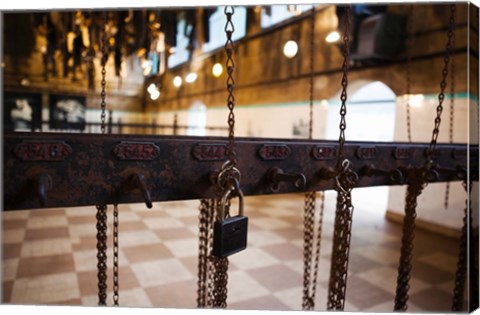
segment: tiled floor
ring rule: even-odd
[[[2,263],[3,303],[34,304],[96,305],[96,248],[95,207],[3,212],[3,258]],[[196,308],[198,232],[198,201],[155,203],[152,210],[141,204],[120,205],[120,306],[176,308]],[[249,216],[248,249],[230,257],[228,292],[228,308],[234,309],[277,310],[301,310],[302,258],[303,194],[276,196],[247,197],[245,214]],[[386,221],[379,205],[371,202],[376,198],[366,198],[366,191],[359,189],[352,195],[355,205],[345,311],[392,312],[401,233],[400,225]],[[450,310],[458,242],[452,239],[417,230],[410,293],[409,311],[446,311]],[[325,310],[329,273],[335,201],[335,192],[327,192],[316,303],[316,310]],[[382,188],[374,188],[368,195],[375,197]],[[112,255],[109,247],[109,266],[112,266]],[[109,304],[112,300],[109,282]],[[113,278],[109,269],[109,281]]]

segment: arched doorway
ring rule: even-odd
[[[347,103],[347,113],[346,120],[347,128],[345,132],[347,141],[367,141],[390,142],[394,141],[396,95],[388,86],[378,80],[374,82],[353,82],[349,85],[354,92],[349,95]],[[357,188],[352,191],[352,198],[366,210],[370,210],[371,214],[383,216],[387,209],[389,186],[383,186],[381,187]],[[329,107],[325,133],[326,139],[337,140],[339,136],[340,108],[341,103],[339,95],[332,99],[328,103]]]
[[[364,84],[348,97],[346,123],[347,121],[346,137],[347,141],[373,141],[388,142],[393,141],[394,137],[395,121],[395,100],[396,96],[392,90],[386,85],[379,81]],[[328,101],[329,107],[328,116],[325,135],[327,139],[338,139],[339,135],[339,125],[340,117],[339,112],[341,103],[338,96]]]

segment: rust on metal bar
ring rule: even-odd
[[[3,149],[4,155],[4,210],[33,209],[42,207],[35,184],[40,174],[48,174],[50,181],[45,208],[146,202],[208,198],[216,197],[217,190],[210,177],[220,169],[226,158],[227,138],[217,137],[204,138],[184,136],[60,134],[56,133],[5,133]],[[246,195],[282,194],[334,189],[334,181],[330,175],[325,179],[321,175],[326,170],[335,170],[336,164],[337,143],[333,141],[286,139],[238,138],[237,143],[237,167],[241,172],[242,191]],[[400,183],[384,175],[364,176],[361,171],[367,164],[385,172],[392,172],[399,169],[426,164],[424,153],[428,147],[428,143],[347,142],[345,146],[345,157],[350,160],[353,171],[361,175],[356,187],[395,185]],[[436,182],[459,180],[454,171],[448,172],[443,170],[470,169],[471,174],[478,174],[478,147],[465,144],[438,144],[433,162],[439,168],[438,175],[432,177]],[[304,174],[306,181],[305,187],[298,188],[293,185],[279,185],[278,190],[272,192],[269,172],[273,167],[291,172]],[[125,194],[124,185],[131,174],[145,174],[144,179],[150,198],[146,198],[145,189],[134,189]],[[469,156],[471,164],[466,163]]]

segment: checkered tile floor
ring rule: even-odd
[[[2,259],[3,303],[28,304],[96,305],[96,248],[95,207],[3,212],[3,255]],[[156,203],[150,210],[141,204],[120,205],[120,306],[175,308],[196,308],[198,232],[198,201]],[[248,249],[230,257],[228,292],[228,305],[229,309],[282,310],[300,310],[302,289],[302,255],[303,195],[247,197],[245,213],[249,218]],[[358,189],[353,196],[355,206],[345,311],[392,312],[401,234],[401,225],[384,220],[383,210],[371,202],[374,198],[366,197],[366,189]],[[456,240],[417,230],[410,294],[409,311],[448,311],[450,308],[458,244]],[[316,310],[325,310],[326,306],[335,202],[335,192],[327,192],[321,248],[320,268],[316,300]],[[112,300],[111,288],[112,270],[109,270],[109,304]],[[377,195],[380,188],[370,189],[370,196]],[[112,263],[111,247],[109,248],[109,267]]]

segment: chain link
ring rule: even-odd
[[[207,239],[208,239],[207,253],[208,253],[206,258],[207,262],[207,273],[206,277],[207,285],[206,283],[207,290],[206,307],[212,307],[214,303],[213,304],[214,298],[214,292],[215,290],[213,278],[215,271],[215,267],[212,261],[214,257],[210,254],[213,248],[213,227],[216,209],[217,205],[216,206],[217,200],[212,199],[210,203],[210,207],[209,212],[210,214],[208,222],[209,226]]]
[[[219,258],[212,255],[211,253],[213,245],[213,229],[215,214],[221,204],[217,199],[207,199],[201,200],[199,218],[199,249],[197,293],[197,306],[201,308],[209,307],[212,308],[226,308],[227,302],[228,267],[229,263],[228,258]],[[227,214],[230,208],[230,202],[228,201],[225,207]]]
[[[322,233],[323,219],[325,199],[325,192],[322,192],[320,196],[320,207],[318,223],[317,227],[316,250],[315,252],[313,276],[313,282],[311,292],[311,300],[315,302],[316,290],[316,280],[317,282],[319,264],[321,244],[321,237]],[[312,310],[313,310],[314,305],[313,303]]]
[[[330,275],[328,295],[327,310],[343,310],[345,301],[346,285],[347,282],[350,244],[352,219],[354,210],[351,199],[351,191],[352,187],[347,180],[342,184],[337,180],[337,203],[335,217],[333,241]]]
[[[470,193],[471,183],[466,180],[463,182],[463,186],[467,194],[467,198],[465,202],[466,206],[464,210],[463,226],[462,227],[460,241],[460,245],[457,264],[457,269],[455,277],[454,293],[453,296],[452,311],[462,311],[463,309],[464,294],[465,282],[467,271],[468,242],[468,235],[472,220],[471,213],[471,209],[469,201],[471,195]]]
[[[406,93],[407,97],[406,104],[406,111],[407,133],[408,142],[412,142],[411,131],[411,103],[410,105],[411,97],[411,65],[412,55],[413,33],[413,15],[414,11],[413,9],[413,5],[410,5],[408,14],[407,23],[407,42],[406,53],[407,57],[406,72]]]
[[[103,135],[106,131],[106,72],[107,50],[107,37],[106,33],[107,17],[107,13],[105,10],[103,13],[103,22],[101,31],[102,35],[101,40],[101,132]]]
[[[314,216],[315,210],[316,192],[306,192],[305,195],[304,218],[304,233],[303,262],[304,266],[303,283],[303,287],[302,310],[312,310],[314,306],[314,299],[311,298],[310,290],[311,282],[311,265],[313,245],[314,234]]]
[[[97,222],[96,226],[97,230],[97,266],[98,288],[98,305],[102,306],[106,306],[107,290],[107,282],[106,284],[107,276],[107,205],[96,205],[97,211],[96,218]]]
[[[454,128],[454,114],[455,92],[455,58],[453,54],[451,57],[451,73],[450,77],[451,85],[450,95],[449,120],[449,142],[453,144]],[[444,205],[445,209],[448,209],[449,202],[450,188],[450,182],[446,182],[445,193]],[[455,37],[452,40],[452,49],[455,50]]]
[[[421,167],[408,169],[408,183],[406,196],[405,213],[403,228],[401,251],[399,262],[395,300],[394,311],[406,311],[408,307],[407,303],[409,298],[408,292],[409,288],[410,273],[412,268],[413,247],[417,203],[417,199],[428,183],[426,178],[432,164],[432,159],[438,137],[444,98],[445,89],[447,85],[446,81],[448,74],[448,68],[452,53],[455,34],[455,19],[456,7],[453,3],[450,7],[451,14],[448,35],[448,40],[444,60],[444,67],[442,71],[442,80],[440,86],[439,103],[436,109],[436,113],[435,124],[430,145],[427,152],[427,164]]]
[[[232,36],[234,32],[234,25],[232,21],[232,17],[234,14],[234,6],[226,6],[224,10],[227,19],[225,27],[225,31],[227,39],[225,46],[225,50],[227,57],[226,63],[227,75],[227,79],[226,83],[228,95],[227,100],[227,104],[229,111],[228,118],[229,134],[228,138],[229,142],[229,161],[231,166],[235,166],[237,161],[236,162],[235,139],[234,134],[235,120],[234,111],[235,103],[235,99],[233,94],[235,85],[233,74],[235,68],[235,64],[233,58],[234,45],[233,44]]]
[[[227,302],[228,267],[229,263],[228,258],[222,258],[212,255],[213,239],[213,229],[215,214],[221,212],[217,208],[221,206],[221,201],[214,199],[209,200],[201,200],[199,219],[199,250],[198,273],[197,306],[202,307],[226,308]],[[228,159],[218,174],[217,183],[220,189],[225,189],[224,184],[230,179],[235,179],[240,180],[240,173],[236,168],[235,135],[234,137],[235,118],[234,114],[235,100],[233,93],[235,85],[233,74],[235,67],[233,59],[233,49],[234,51],[232,36],[234,32],[234,26],[232,20],[234,12],[233,6],[226,6],[224,12],[226,19],[225,31],[227,40],[225,44],[227,77],[226,85],[228,94],[227,101],[227,106],[229,110],[228,119],[229,132],[228,141]],[[225,212],[228,216],[230,205],[230,199],[229,198],[225,207]]]
[[[113,298],[114,306],[119,306],[119,216],[118,218],[119,213],[117,204],[115,204],[113,210],[113,220],[114,218],[113,225]]]
[[[444,66],[442,72],[442,80],[440,84],[440,88],[441,90],[438,96],[438,105],[436,109],[436,117],[434,121],[434,128],[432,134],[432,138],[427,152],[429,162],[432,161],[434,151],[436,146],[441,120],[441,116],[443,109],[443,103],[445,96],[445,89],[447,85],[448,68],[449,64],[453,51],[453,45],[455,34],[455,29],[456,7],[455,3],[450,6],[450,16],[448,36],[448,40],[446,46],[446,53],[444,57]]]
[[[343,310],[344,308],[349,257],[351,233],[351,227],[353,212],[353,207],[351,199],[351,192],[356,180],[352,180],[354,174],[350,168],[350,162],[344,158],[344,152],[347,106],[346,108],[348,80],[349,52],[350,41],[351,7],[346,5],[343,21],[344,25],[343,43],[343,63],[342,67],[343,73],[341,85],[342,85],[340,114],[341,118],[339,127],[340,131],[336,181],[337,201],[336,207],[334,229],[328,293],[327,310]]]
[[[311,13],[310,28],[310,67],[309,90],[309,139],[312,139],[313,133],[313,112],[314,90],[314,61],[315,45],[314,41],[315,25],[315,7],[316,6],[312,5]]]
[[[311,264],[313,244],[314,212],[315,210],[316,192],[305,192],[304,219],[304,239],[303,258],[304,270],[303,289],[302,308],[305,310],[313,309],[314,305],[314,301],[311,297],[310,290],[311,278]],[[312,139],[313,127],[313,90],[314,76],[313,72],[314,64],[314,34],[315,14],[314,8],[312,5],[310,29],[310,69],[309,92],[309,139]]]
[[[208,253],[210,245],[209,242],[209,236],[211,229],[210,223],[212,222],[210,217],[214,215],[211,210],[215,207],[211,204],[215,201],[212,199],[203,199],[200,201],[199,224],[199,246],[198,269],[198,279],[197,286],[198,284],[197,295],[197,307],[202,308],[207,307],[207,286],[208,264]]]
[[[344,22],[343,45],[343,52],[342,50],[343,60],[342,69],[343,73],[341,83],[342,89],[340,99],[341,99],[340,116],[341,116],[339,128],[340,130],[339,142],[338,161],[339,165],[344,156],[345,133],[346,127],[346,117],[347,109],[346,105],[347,97],[348,77],[349,59],[350,36],[351,14],[351,7],[346,5],[345,10]]]
[[[306,192],[305,197],[304,226],[304,270],[303,287],[302,310],[313,310],[315,306],[316,286],[318,271],[322,230],[324,206],[324,193],[321,194],[319,219],[316,234],[316,238],[314,234],[316,194],[315,192]],[[316,239],[315,250],[315,254],[313,254],[313,240]],[[313,268],[313,272],[312,269],[312,257],[314,257]]]
[[[415,237],[415,223],[416,215],[417,199],[425,186],[423,176],[423,169],[417,169],[413,170],[415,176],[411,176],[412,179],[407,187],[405,214],[403,224],[403,230],[401,251],[398,270],[395,301],[394,311],[406,311],[408,307],[407,303],[409,298],[408,292],[410,287],[409,285],[410,273],[412,268],[413,246],[413,241]]]

